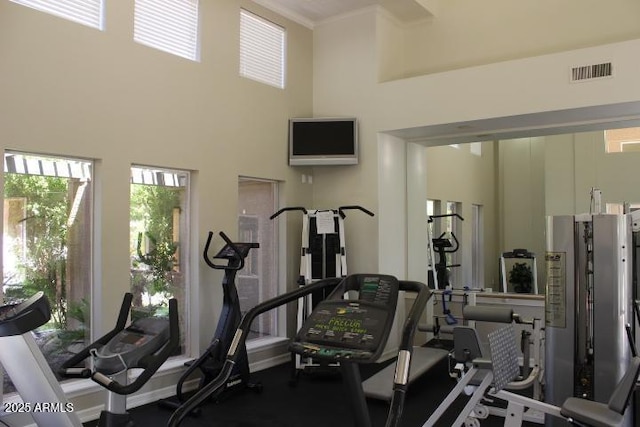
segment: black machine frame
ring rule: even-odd
[[[222,369],[216,379],[211,382],[201,389],[172,414],[167,426],[174,427],[179,426],[185,417],[193,410],[209,399],[211,395],[215,395],[219,389],[223,388],[234,368],[235,363],[241,356],[241,352],[249,333],[251,324],[258,315],[298,300],[314,292],[331,287],[335,288],[348,279],[348,277],[323,279],[288,292],[259,304],[247,312],[243,317],[234,337],[233,342],[228,352]],[[426,285],[418,282],[408,281],[399,281],[399,290],[417,293],[415,301],[404,323],[393,386],[393,395],[385,427],[394,427],[399,425],[404,405],[413,348],[413,339],[422,313],[426,305],[431,293]],[[351,400],[351,406],[354,410],[355,426],[360,427],[371,427],[371,423],[364,394],[362,389],[359,370],[357,363],[351,363],[344,358],[340,358],[340,365],[345,375],[345,383],[348,389],[347,395]]]

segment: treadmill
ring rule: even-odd
[[[57,427],[82,427],[82,423],[74,411],[73,404],[68,401],[60,385],[31,333],[35,329],[47,323],[51,316],[50,305],[43,292],[38,292],[30,298],[21,303],[3,305],[0,309],[0,362],[11,379],[23,402],[17,409],[21,412],[29,413],[38,426]]]

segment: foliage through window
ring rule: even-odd
[[[193,61],[198,61],[198,37],[199,17],[198,12],[199,0],[135,0],[134,17],[134,41]]]
[[[5,304],[16,302],[29,297],[40,291],[44,292],[52,308],[52,317],[48,323],[34,332],[36,341],[54,372],[72,353],[74,346],[89,344],[91,292],[92,243],[92,163],[84,160],[48,157],[11,152],[6,152],[4,156],[4,186],[3,277],[2,292]],[[4,393],[14,391],[12,384],[5,374]]]
[[[183,340],[188,334],[185,327],[187,290],[186,288],[188,235],[187,231],[189,174],[184,171],[163,170],[134,166],[131,170],[130,234],[131,291],[134,296],[133,309],[136,316],[168,316],[168,300],[175,297],[178,301],[182,344],[181,353],[187,352],[187,343]]]
[[[16,3],[47,13],[60,17],[91,27],[102,30],[103,26],[103,0],[10,0]]]

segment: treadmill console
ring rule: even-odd
[[[359,363],[373,363],[380,357],[389,335],[394,319],[398,296],[399,284],[394,276],[371,274],[350,275],[340,283],[326,300],[320,302],[305,321],[294,340],[290,345],[289,350],[299,354],[332,361],[347,360]],[[342,299],[347,294],[357,290],[358,295],[356,299]]]
[[[37,328],[47,323],[50,318],[50,305],[43,292],[38,292],[25,301],[15,304],[8,304],[0,307],[0,336],[10,336],[21,335]]]

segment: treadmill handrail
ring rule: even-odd
[[[417,295],[404,323],[401,341],[399,347],[399,356],[394,377],[393,392],[390,407],[385,427],[395,427],[399,425],[404,406],[405,397],[408,386],[409,373],[414,337],[423,312],[431,296],[431,290],[423,282],[400,280],[399,283],[401,291],[417,292]]]

